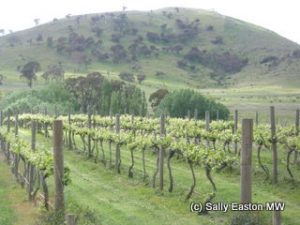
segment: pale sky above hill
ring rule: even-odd
[[[7,34],[10,30],[16,31],[28,28],[34,26],[33,19],[39,18],[41,23],[52,21],[55,18],[63,18],[66,14],[76,15],[100,12],[114,11],[118,11],[122,10],[122,6],[126,6],[128,10],[148,10],[166,7],[183,7],[205,9],[216,11],[222,14],[243,20],[264,27],[300,44],[300,14],[299,10],[300,0],[153,0],[149,1],[135,0],[49,0],[6,0],[1,2],[0,23],[0,29],[5,29]]]

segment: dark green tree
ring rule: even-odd
[[[158,89],[158,90],[152,93],[151,94],[149,97],[149,101],[151,104],[152,109],[155,110],[155,108],[159,105],[161,101],[169,92],[167,89]]]
[[[159,106],[160,111],[168,112],[171,117],[179,117],[184,118],[189,110],[193,113],[197,108],[199,118],[204,118],[205,111],[209,111],[212,119],[216,119],[217,115],[217,112],[219,112],[219,119],[227,119],[229,115],[229,111],[225,105],[218,103],[211,99],[205,97],[199,93],[189,89],[180,89],[182,90],[177,90],[167,95],[163,99],[160,103]]]
[[[41,67],[39,63],[35,61],[30,61],[22,67],[20,73],[21,71],[21,77],[23,77],[27,80],[28,84],[29,87],[32,88],[33,80],[37,79],[36,78],[36,74],[39,70],[40,72]]]
[[[80,76],[81,77],[71,78],[67,79],[65,83],[66,87],[66,89],[70,91],[74,97],[79,104],[82,112],[86,114],[88,106],[94,107],[95,109],[100,99],[99,97],[101,92],[101,87],[104,77],[98,72],[91,72],[93,73],[89,73],[86,77]]]

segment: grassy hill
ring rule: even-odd
[[[14,81],[18,75],[17,68],[32,60],[38,61],[42,66],[42,71],[46,70],[48,65],[61,62],[67,74],[84,73],[91,71],[109,71],[112,76],[124,71],[131,72],[135,74],[145,74],[147,80],[154,84],[158,82],[170,85],[188,86],[193,88],[252,85],[277,84],[292,87],[299,85],[300,51],[300,46],[266,29],[213,12],[201,10],[178,8],[168,8],[149,12],[130,11],[74,16],[40,25],[33,28],[4,36],[0,38],[0,73],[5,75],[8,81]]]
[[[41,70],[38,74],[38,79],[34,83],[35,87],[44,85],[42,74],[47,70],[48,66],[61,64],[65,72],[65,77],[83,75],[96,71],[111,79],[119,79],[120,72],[130,72],[136,77],[143,74],[146,78],[140,85],[136,79],[134,83],[146,92],[146,98],[151,93],[159,88],[166,88],[170,90],[181,88],[192,88],[225,104],[230,110],[239,109],[242,117],[254,117],[256,111],[260,112],[260,118],[265,121],[269,119],[269,106],[274,105],[277,109],[276,113],[279,118],[294,121],[295,110],[299,107],[300,92],[298,88],[300,84],[300,45],[288,40],[269,30],[229,17],[210,11],[181,8],[167,8],[148,12],[130,11],[73,16],[59,20],[55,19],[51,22],[0,37],[0,74],[6,76],[0,89],[2,94],[19,89],[28,89],[26,82],[20,79],[20,73],[17,69],[30,61],[38,61],[41,65]]]

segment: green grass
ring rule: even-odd
[[[11,203],[8,198],[7,193],[7,186],[5,182],[5,180],[3,180],[3,176],[1,172],[0,187],[0,200],[1,198],[0,205],[0,224],[6,225],[10,225],[13,224],[15,216],[15,214],[11,207]],[[0,171],[7,170],[7,168],[4,168],[3,163],[4,162],[0,162]]]
[[[165,191],[162,193],[151,187],[151,182],[142,182],[142,176],[140,151],[135,152],[135,156],[134,179],[127,178],[127,173],[130,162],[130,156],[129,151],[125,148],[121,149],[122,168],[121,175],[116,174],[114,170],[106,168],[100,161],[96,165],[93,159],[87,159],[84,154],[65,149],[65,164],[70,167],[72,182],[65,190],[66,196],[66,201],[70,212],[79,207],[83,211],[90,212],[87,214],[98,222],[95,224],[105,224],[109,225],[126,224],[130,225],[139,224],[209,224],[213,225],[224,224],[234,213],[211,212],[207,215],[198,216],[198,215],[190,212],[189,207],[190,201],[197,202],[202,202],[212,190],[211,186],[207,180],[203,169],[196,167],[197,186],[191,200],[185,203],[184,199],[192,182],[190,171],[186,163],[181,160],[172,159],[172,165],[175,182],[174,193],[167,192],[168,184],[167,173],[165,176]],[[298,213],[300,209],[299,183],[300,177],[300,169],[294,166],[292,168],[297,182],[292,183],[288,177],[285,167],[285,150],[281,148],[279,153],[280,165],[279,169],[280,173],[279,184],[275,186],[268,181],[265,181],[264,175],[258,166],[256,158],[255,147],[253,151],[253,183],[252,190],[253,194],[252,201],[260,203],[276,201],[284,201],[286,205],[286,209],[282,214],[282,219],[285,225],[293,225],[299,223]],[[213,172],[213,178],[218,187],[217,195],[213,202],[226,202],[230,203],[239,201],[239,171],[237,167],[234,171]],[[152,177],[156,158],[152,153],[148,152],[146,157],[147,173]],[[270,169],[271,161],[271,152],[266,150],[262,152],[262,160]],[[38,135],[38,145],[44,145],[51,148],[51,140]],[[262,212],[261,215],[269,225],[272,217],[272,212]],[[21,136],[29,138],[29,131],[22,131]],[[53,184],[52,177],[49,183],[52,196],[53,194]],[[107,146],[105,144],[105,152],[107,161],[109,155]],[[81,140],[77,139],[78,147]],[[114,162],[114,147],[112,161]]]
[[[34,207],[33,204],[27,201],[27,196],[25,190],[20,187],[15,181],[13,176],[10,172],[9,166],[4,162],[4,158],[1,151],[0,160],[0,225],[33,225],[35,220],[37,219],[38,213],[38,208]]]

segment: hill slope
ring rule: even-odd
[[[17,68],[32,60],[40,62],[44,72],[49,65],[61,63],[68,74],[85,73],[89,71],[110,71],[113,75],[123,71],[130,72],[136,75],[144,74],[147,80],[153,83],[161,82],[181,86],[190,86],[195,88],[229,86],[268,84],[291,86],[297,86],[300,82],[300,46],[270,31],[257,26],[212,12],[200,10],[177,8],[169,8],[147,12],[130,11],[76,16],[58,20],[29,29],[4,36],[0,38],[0,73],[6,75],[10,81],[18,75]]]

